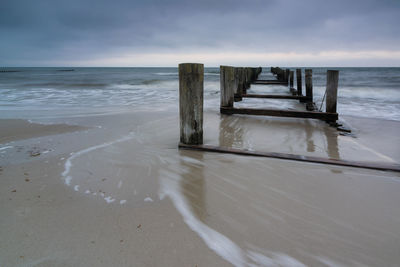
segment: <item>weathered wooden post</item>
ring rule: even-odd
[[[289,76],[290,70],[289,69],[285,69],[285,80],[284,80],[288,85],[289,83]]]
[[[221,101],[220,103],[220,107],[233,107],[235,86],[235,72],[234,67],[226,66],[220,66],[220,92],[221,90],[220,97]]]
[[[290,71],[290,88],[293,88],[294,84],[294,76],[293,78],[294,74],[294,71]]]
[[[243,68],[237,67],[235,68],[234,69],[235,80],[234,91],[234,100],[235,102],[240,101],[242,101],[242,93],[243,83],[242,76],[243,78],[242,71],[243,73]]]
[[[296,69],[297,83],[297,93],[300,97],[302,94],[302,73],[301,69]]]
[[[204,65],[196,63],[183,63],[179,65],[179,96],[180,118],[180,142],[184,144],[195,145],[203,144],[203,102],[204,80]]]
[[[250,88],[251,80],[251,69],[250,67],[246,67],[245,69],[246,77],[246,84],[244,92],[245,95],[247,93],[247,89]]]
[[[313,91],[312,74],[312,69],[305,69],[305,80],[306,94],[307,100],[306,100],[308,103],[313,102]]]
[[[240,89],[241,95],[246,93],[246,68],[242,67],[241,70],[241,86],[240,84],[241,88]]]
[[[282,82],[284,79],[283,70],[278,67],[276,68],[277,78],[277,79]]]
[[[327,73],[326,95],[326,112],[331,113],[336,113],[337,111],[337,93],[338,87],[339,71],[335,70],[328,70]]]

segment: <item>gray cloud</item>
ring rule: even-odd
[[[357,1],[279,0],[260,1],[256,0],[248,1],[209,0],[201,1],[164,1],[158,0],[142,1],[71,0],[67,1],[35,0],[6,0],[0,7],[0,65],[42,65],[52,59],[58,62],[78,60],[92,60],[100,57],[113,56],[126,53],[149,53],[220,52],[229,51],[271,53],[278,52],[314,52],[332,50],[356,51],[360,50],[397,50],[400,42],[400,1],[390,1],[362,0]]]

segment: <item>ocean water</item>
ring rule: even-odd
[[[154,110],[178,109],[179,90],[178,73],[177,68],[73,68],[72,72],[70,68],[4,68],[0,70],[13,70],[17,72],[0,72],[0,118],[24,118],[70,116],[78,116],[92,114],[122,112],[129,110],[143,109]],[[338,114],[400,121],[400,68],[329,68],[339,70]],[[204,96],[206,109],[219,110],[219,68],[205,68],[205,75]],[[327,68],[313,68],[314,100],[319,108],[325,91],[326,75]],[[283,108],[294,108],[292,102],[281,100],[247,100],[243,102],[250,107],[254,105]],[[280,86],[265,87],[261,85],[253,86],[252,90],[259,92],[288,93],[287,88]],[[268,79],[272,78],[269,67],[264,67],[260,79]]]

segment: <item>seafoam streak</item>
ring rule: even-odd
[[[166,195],[172,200],[176,208],[183,217],[186,224],[203,239],[207,246],[224,259],[235,266],[295,266],[304,267],[305,265],[296,259],[286,254],[282,253],[269,252],[270,257],[250,250],[245,250],[241,248],[229,238],[211,228],[207,225],[200,221],[192,211],[181,191],[179,185],[181,178],[180,174],[170,170],[165,169],[160,171],[159,179],[160,181],[160,190],[159,195],[162,200]]]
[[[119,143],[127,141],[134,138],[135,136],[134,132],[131,132],[130,134],[119,139],[115,140],[111,142],[107,142],[102,144],[90,147],[71,154],[69,158],[65,161],[63,174],[61,174],[64,179],[65,184],[69,186],[71,185],[72,177],[70,173],[72,166],[72,161],[77,158],[83,155],[99,149]],[[108,203],[112,203],[116,200],[110,196],[107,197],[103,196],[105,201]],[[79,191],[79,185],[75,185],[74,188],[75,191]],[[126,200],[125,202],[119,204],[126,204]]]

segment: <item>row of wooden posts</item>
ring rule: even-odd
[[[303,96],[302,87],[302,69],[298,68],[296,69],[297,87],[295,90],[294,85],[294,71],[287,69],[282,69],[278,67],[271,67],[271,73],[277,76],[277,79],[289,85],[290,90],[293,95],[299,96],[300,102],[305,102],[307,110],[314,110],[317,108],[313,104],[313,88],[312,73],[312,69],[305,69],[305,96]],[[337,95],[338,85],[339,71],[335,70],[328,70],[327,73],[326,96],[326,113],[337,113]]]
[[[197,150],[207,152],[228,153],[247,156],[264,157],[334,165],[381,170],[400,172],[400,165],[394,164],[363,162],[299,155],[271,152],[262,152],[220,147],[207,145],[203,145],[203,102],[204,80],[204,64],[183,63],[179,65],[179,94],[180,116],[180,141],[179,148],[184,149]],[[221,72],[220,80],[221,84],[221,113],[230,114],[241,114],[300,117],[319,119],[323,119],[330,122],[337,119],[336,105],[338,78],[338,71],[327,71],[327,88],[326,92],[327,100],[327,109],[336,113],[310,111],[306,112],[258,109],[237,109],[233,108],[233,102],[249,96],[246,91],[250,86],[251,83],[262,84],[289,84],[292,90],[293,82],[294,72],[287,69],[283,71],[281,68],[271,68],[272,72],[277,75],[278,80],[256,80],[261,71],[261,68],[237,68],[225,66],[221,66],[220,70]],[[306,96],[302,96],[301,91],[301,72],[296,72],[297,76],[298,86],[296,92],[296,97],[303,97],[294,99],[305,100],[306,103],[312,101],[312,70],[306,70]],[[307,93],[307,83],[309,90],[311,87],[311,95]]]
[[[333,123],[339,118],[336,112],[338,80],[338,71],[328,69],[327,76],[326,101],[326,112],[316,111],[313,102],[312,69],[306,69],[305,74],[306,95],[302,95],[302,76],[301,69],[296,69],[297,85],[297,89],[294,88],[294,72],[289,69],[283,69],[276,67],[271,67],[271,72],[277,76],[277,80],[256,80],[262,71],[261,67],[256,68],[244,67],[245,68],[226,66],[220,66],[220,88],[221,92],[220,99],[220,112],[223,114],[240,114],[274,116],[306,118],[318,119]],[[180,115],[181,143],[189,144],[201,144],[203,137],[203,102],[204,80],[204,64],[184,63],[179,65],[180,103]],[[241,101],[244,97],[259,98],[292,99],[296,99],[307,104],[308,111],[268,109],[240,108],[234,108],[234,101]],[[247,91],[253,82],[253,84],[277,85],[275,84],[289,85],[292,95],[287,95],[248,94]]]
[[[336,111],[338,79],[338,71],[328,71],[327,76],[327,97],[326,112],[319,112],[313,101],[312,69],[306,69],[305,75],[306,91],[306,95],[302,95],[302,76],[301,69],[296,69],[297,83],[297,89],[294,88],[294,72],[289,69],[283,69],[276,67],[271,69],[272,73],[277,74],[277,80],[258,80],[257,78],[260,72],[261,68],[247,68],[255,73],[250,83],[261,85],[284,85],[290,87],[291,95],[287,94],[278,95],[274,94],[251,94],[247,93],[247,87],[242,91],[240,75],[234,75],[244,68],[238,68],[227,66],[220,66],[221,80],[221,101],[220,112],[223,114],[237,114],[260,115],[271,116],[294,117],[320,119],[334,124],[338,120],[338,115]],[[242,100],[244,98],[260,98],[283,99],[294,99],[306,104],[307,111],[289,110],[263,109],[234,108],[234,102]]]
[[[247,94],[247,89],[249,89],[252,83],[257,79],[259,75],[263,71],[261,67],[256,68],[250,67],[238,67],[224,66],[220,66],[220,73],[221,107],[233,107],[234,101],[242,101],[242,96]]]

